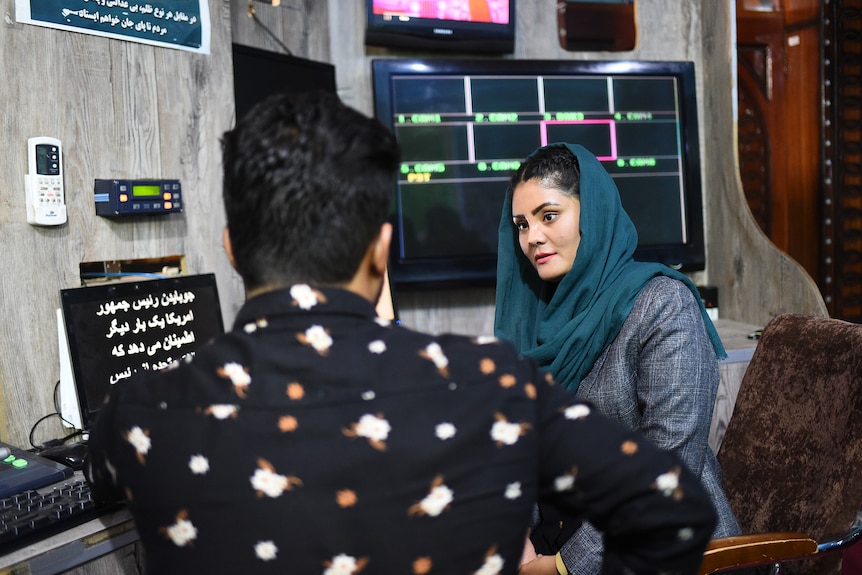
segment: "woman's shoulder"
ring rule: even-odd
[[[685,307],[686,306],[697,305],[697,301],[693,292],[683,281],[669,276],[656,276],[648,281],[641,289],[635,301],[635,307],[663,302]]]
[[[643,287],[637,297],[626,321],[623,329],[638,331],[642,330],[645,326],[656,326],[668,321],[675,322],[692,322],[701,315],[699,303],[691,289],[684,282],[672,277],[659,276],[649,280]]]

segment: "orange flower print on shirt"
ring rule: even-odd
[[[286,394],[290,399],[295,401],[300,400],[304,397],[305,391],[303,385],[297,382],[292,382],[287,385]]]
[[[298,421],[295,416],[285,415],[279,418],[278,422],[278,426],[279,430],[285,433],[295,431],[298,427]]]
[[[621,452],[626,455],[634,455],[639,449],[638,445],[635,441],[627,440],[622,443],[621,448]]]
[[[294,486],[301,486],[302,482],[298,477],[281,475],[275,472],[274,466],[270,462],[262,458],[258,458],[258,467],[250,478],[252,486],[257,493],[258,497],[267,496],[271,498],[279,497],[286,490],[292,490]]]
[[[431,570],[433,563],[430,557],[420,557],[413,561],[412,567],[414,575],[427,575]]]
[[[340,508],[347,508],[356,505],[358,499],[357,494],[352,490],[348,489],[344,489],[336,492],[336,501]]]
[[[517,381],[513,375],[509,374],[503,374],[499,379],[499,383],[501,387],[508,389],[515,385]]]
[[[480,372],[485,375],[488,375],[492,373],[496,370],[496,365],[492,358],[483,358],[480,362]]]
[[[440,515],[443,511],[448,509],[454,497],[452,490],[444,484],[444,480],[442,476],[438,476],[433,480],[429,493],[420,502],[413,505],[408,509],[408,515],[413,516],[418,515],[435,517]]]

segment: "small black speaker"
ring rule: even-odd
[[[622,0],[599,2],[580,0],[565,0],[557,3],[559,39],[561,47],[568,51],[629,51],[635,48],[637,41],[637,32],[635,0]]]

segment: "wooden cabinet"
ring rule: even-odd
[[[738,134],[740,172],[745,193],[752,212],[761,228],[776,246],[802,265],[815,281],[820,281],[821,244],[820,221],[822,130],[823,118],[821,88],[821,15],[819,2],[812,0],[737,0],[737,44],[739,117]]]

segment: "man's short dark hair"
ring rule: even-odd
[[[388,215],[395,176],[400,160],[400,153],[393,134],[380,123],[343,104],[335,94],[310,91],[306,94],[273,96],[255,106],[222,140],[224,175],[223,198],[236,267],[247,287],[284,286],[294,283],[339,284],[351,279],[368,247]]]

